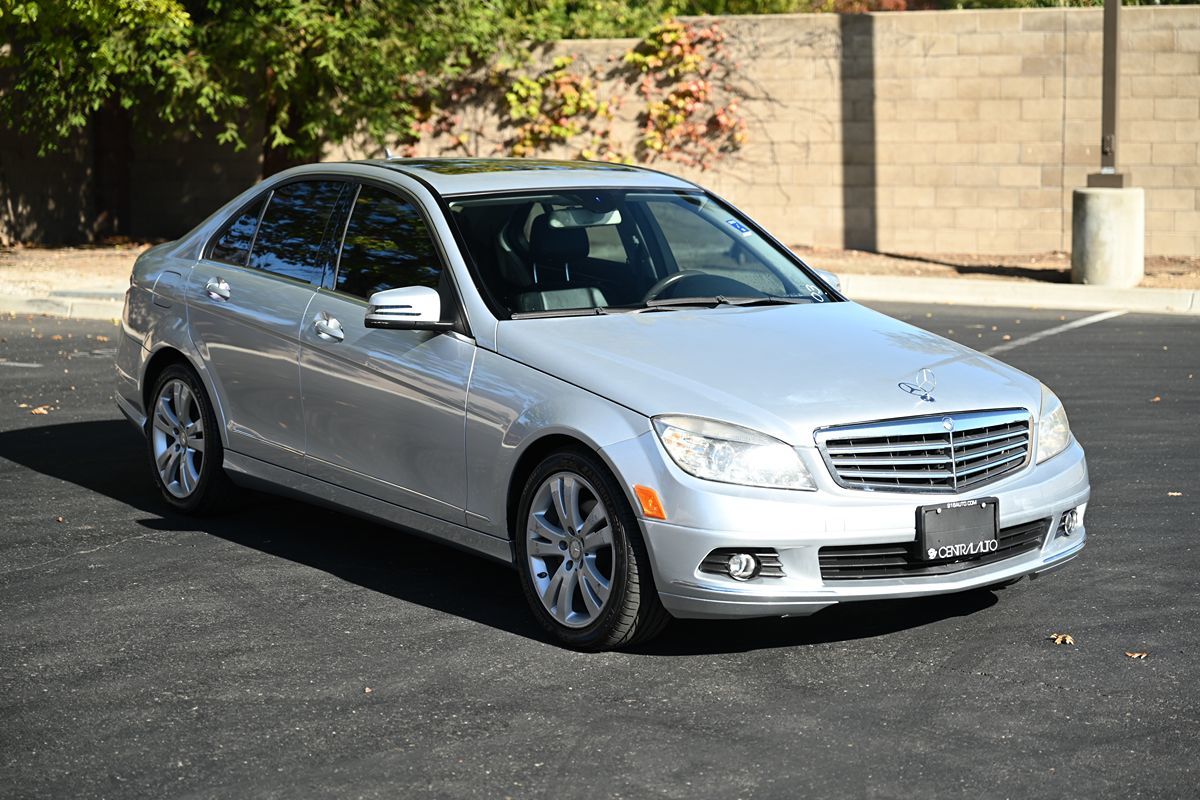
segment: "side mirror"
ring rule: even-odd
[[[825,282],[831,286],[836,290],[840,292],[841,288],[840,280],[836,274],[825,270],[813,268],[813,271]]]
[[[440,297],[435,289],[421,286],[410,286],[376,292],[370,296],[364,322],[366,328],[443,331],[452,329],[453,323],[441,321]]]

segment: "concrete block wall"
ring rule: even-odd
[[[1099,9],[998,10],[914,12],[840,16],[824,14],[722,18],[742,88],[750,138],[741,152],[702,171],[663,161],[654,166],[691,177],[732,200],[790,244],[857,248],[889,252],[1030,254],[1070,248],[1071,194],[1099,164],[1102,13]],[[1200,257],[1200,5],[1123,8],[1119,166],[1147,191],[1146,254]],[[260,154],[253,148],[238,154],[213,142],[169,137],[137,142],[132,168],[134,233],[150,238],[177,236],[255,178]],[[36,159],[30,142],[5,133],[0,144],[0,244],[15,239],[59,242],[85,239],[90,221],[90,147],[85,139],[66,155]],[[633,47],[633,40],[559,42],[545,57],[568,51],[599,67]],[[496,129],[495,107],[461,109],[475,127]],[[614,128],[627,142],[637,141],[633,101]],[[377,156],[379,147],[332,147],[328,158]],[[494,154],[494,144],[477,148],[480,155]]]
[[[1071,249],[1071,191],[1099,166],[1102,10],[1038,9],[895,13],[842,17],[815,15],[727,18],[723,23],[756,97],[747,103],[751,141],[740,156],[693,176],[744,206],[790,243],[903,252],[954,253],[1033,253]],[[1122,12],[1121,95],[1118,164],[1147,194],[1147,254],[1200,256],[1200,6],[1124,8]]]

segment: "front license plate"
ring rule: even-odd
[[[928,561],[980,557],[997,551],[998,500],[994,496],[919,507],[917,511],[917,540],[918,558]]]

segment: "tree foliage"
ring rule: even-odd
[[[8,129],[35,134],[47,151],[86,128],[92,115],[103,107],[121,106],[138,121],[161,120],[170,128],[208,129],[215,124],[221,141],[243,147],[261,126],[267,171],[319,154],[322,145],[362,133],[380,142],[402,139],[420,126],[423,116],[466,72],[500,52],[527,54],[529,42],[588,37],[643,36],[672,15],[811,11],[857,11],[905,8],[1100,4],[1101,0],[650,0],[638,3],[605,0],[157,0],[0,0],[0,122]]]
[[[87,125],[90,115],[111,101],[133,111],[147,111],[137,102],[143,91],[174,100],[163,107],[168,121],[173,121],[177,100],[203,84],[201,59],[189,52],[188,45],[195,32],[191,18],[176,0],[57,0],[47,3],[2,1],[0,10],[0,70],[13,77],[0,83],[0,110],[7,128],[40,134],[45,147],[51,147]],[[203,108],[206,95],[195,91],[193,100]]]

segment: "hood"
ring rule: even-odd
[[[814,445],[813,430],[824,426],[909,416],[987,409],[1023,407],[1038,415],[1041,389],[1037,380],[988,356],[851,302],[743,308],[730,307],[502,321],[497,330],[499,353],[588,390],[645,415],[686,414],[729,422],[766,433],[794,445]],[[916,373],[925,367],[934,371],[936,383],[931,402],[902,390],[898,383],[917,383]]]

